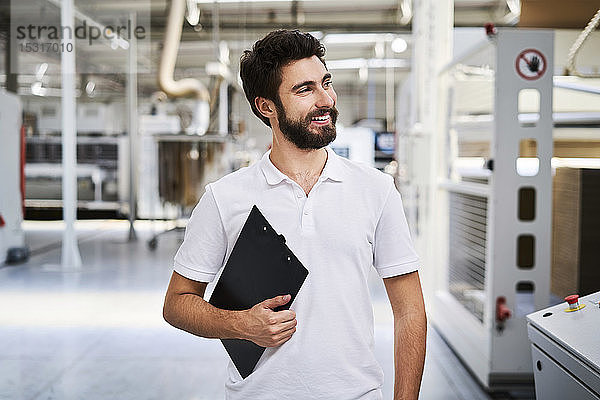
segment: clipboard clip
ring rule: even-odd
[[[262,225],[260,229],[260,231],[264,234],[268,232],[269,230],[268,226],[266,225]],[[278,237],[282,244],[285,244],[286,242],[286,240],[283,234],[277,234]]]

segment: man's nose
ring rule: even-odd
[[[330,108],[334,106],[336,97],[335,92],[334,93],[332,88],[330,91],[323,89],[319,90],[319,95],[318,100],[316,106],[320,108],[326,108],[324,107]]]

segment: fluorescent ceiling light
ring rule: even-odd
[[[410,63],[404,59],[381,59],[373,58],[369,59],[361,58],[352,58],[354,59],[326,60],[327,68],[331,70],[340,69],[383,68],[410,68]]]
[[[391,46],[392,51],[396,53],[401,53],[405,51],[408,47],[407,41],[402,38],[398,37],[392,41]]]
[[[126,50],[129,48],[129,42],[119,36],[114,36],[110,41],[110,45],[113,50],[115,50],[119,48],[119,47]]]
[[[189,24],[193,26],[196,26],[199,22],[200,15],[200,11],[195,0],[187,0],[187,13],[186,18]]]
[[[36,96],[46,96],[47,92],[47,89],[43,87],[42,86],[42,82],[38,81],[36,82],[34,82],[31,86],[31,93]]]
[[[328,34],[324,37],[323,41],[327,44],[345,44],[368,43],[375,43],[384,41],[391,41],[396,37],[392,34],[363,33],[365,34]]]
[[[324,35],[322,31],[313,31],[308,33],[312,35],[312,36],[319,40],[322,40]]]
[[[93,81],[88,81],[85,87],[85,90],[87,94],[89,97],[93,97],[96,85],[95,84]]]
[[[39,65],[36,72],[36,79],[39,81],[41,81],[48,68],[48,63],[44,62]]]

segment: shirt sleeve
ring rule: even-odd
[[[404,211],[400,194],[395,187],[393,182],[393,178],[390,177],[390,186],[385,204],[375,230],[374,245],[374,260],[373,265],[381,278],[386,278],[413,272],[417,270],[420,262],[419,258],[414,249]]]
[[[223,264],[227,248],[227,240],[220,214],[209,184],[204,194],[194,209],[187,225],[183,242],[177,252],[174,259],[174,270],[180,275],[193,280],[203,282],[211,282]]]

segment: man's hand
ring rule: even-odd
[[[287,342],[296,330],[296,315],[292,310],[273,311],[279,307],[286,304],[291,300],[291,295],[279,296],[265,300],[250,309],[241,311],[233,311],[216,308],[203,299],[207,283],[193,281],[174,272],[166,295],[163,313],[165,320],[173,326],[199,336],[208,338],[231,339],[246,339],[264,347],[275,347]]]
[[[245,339],[250,340],[260,346],[265,347],[277,347],[289,340],[295,331],[297,322],[295,312],[291,310],[273,311],[277,307],[287,304],[291,298],[290,294],[283,296],[278,296],[264,301],[245,311],[244,320],[244,325]]]

